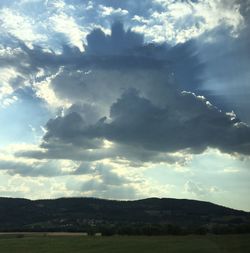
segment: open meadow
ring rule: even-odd
[[[97,237],[74,235],[54,235],[38,234],[12,235],[0,234],[0,247],[1,253],[83,253],[141,253],[165,253],[163,252],[170,253],[250,253],[250,235],[214,235],[198,236],[194,235],[182,236],[159,236],[155,237],[139,236],[123,236]]]

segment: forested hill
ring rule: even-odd
[[[172,225],[184,228],[193,227],[204,227],[208,228],[214,226],[232,226],[249,224],[250,218],[250,213],[236,210],[217,205],[207,202],[192,200],[164,198],[153,198],[131,201],[119,201],[90,198],[64,198],[49,200],[32,200],[16,198],[0,198],[0,231],[86,231],[92,229],[98,230],[103,227],[143,226],[153,224],[163,226]]]

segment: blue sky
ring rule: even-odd
[[[74,196],[87,196],[114,199],[136,199],[150,197],[169,197],[205,200],[238,209],[250,211],[248,196],[250,192],[250,119],[249,115],[250,101],[250,92],[249,88],[250,72],[249,44],[250,38],[249,16],[250,4],[249,0],[187,0],[183,1],[165,0],[127,0],[123,1],[107,0],[80,1],[60,0],[13,0],[0,3],[0,185],[0,195],[35,199]]]

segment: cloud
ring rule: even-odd
[[[95,180],[92,179],[83,183],[82,184],[79,190],[90,196],[99,197],[99,198],[116,199],[135,199],[137,195],[136,191],[133,187],[124,185],[106,185],[105,183]]]
[[[240,171],[239,169],[235,168],[226,168],[221,171],[219,172],[222,173],[231,173],[229,174],[234,173],[232,174],[237,173],[241,172]]]
[[[30,17],[23,15],[17,11],[7,8],[1,8],[0,13],[1,31],[5,33],[10,34],[14,36],[19,39],[23,40],[28,45],[31,47],[34,42],[41,41],[45,41],[48,37],[44,34],[39,33],[38,29],[35,29],[38,27],[33,26],[33,21]]]
[[[250,93],[248,92],[249,82],[249,66],[250,62],[248,57],[249,53],[250,33],[249,19],[250,15],[249,9],[250,5],[250,1],[236,1],[235,4],[237,4],[239,12],[242,17],[242,21],[240,25],[236,36],[230,36],[230,29],[220,26],[201,36],[197,42],[200,60],[203,61],[206,66],[201,76],[203,81],[200,87],[200,92],[206,93],[212,101],[219,106],[228,110],[234,110],[240,118],[248,123],[250,122],[249,114],[248,112],[250,97]],[[228,1],[228,7],[230,6],[231,0],[230,3]]]
[[[0,162],[0,170],[4,171],[10,175],[20,175],[24,177],[48,177],[61,176],[66,174],[58,167],[58,163],[54,161],[46,162],[37,161],[33,162],[17,159],[1,159]]]
[[[8,47],[3,48],[4,54],[0,60],[5,66],[11,66],[16,72],[18,77],[15,81],[10,95],[22,89],[31,88],[34,92],[35,96],[42,99],[52,108],[61,106],[68,107],[72,104],[81,103],[93,103],[93,100],[99,100],[96,106],[103,114],[107,114],[110,106],[122,93],[125,90],[129,88],[136,88],[141,90],[156,103],[160,103],[166,99],[167,93],[172,93],[164,82],[179,84],[186,86],[190,83],[198,86],[199,80],[199,76],[203,68],[194,51],[194,42],[190,42],[173,47],[166,44],[159,45],[149,44],[144,44],[142,35],[123,28],[122,24],[118,22],[113,24],[111,34],[107,36],[101,29],[94,29],[87,37],[86,53],[81,53],[77,47],[70,47],[64,44],[62,54],[58,54],[49,49],[45,49],[40,46],[35,46],[31,49],[18,39],[13,40],[14,46],[11,55],[7,55]],[[151,84],[154,82],[158,86],[155,90]]]
[[[108,7],[103,5],[99,5],[99,9],[100,9],[99,11],[101,16],[103,17],[110,16],[118,16],[116,17],[127,15],[128,13],[128,11],[124,9],[119,8],[115,9],[111,7]]]
[[[106,55],[127,54],[129,50],[133,50],[137,47],[143,46],[143,35],[135,33],[130,30],[124,31],[123,24],[119,22],[115,22],[111,28],[111,35],[107,35],[100,29],[96,29],[90,33],[87,37],[87,41],[88,45],[87,49],[87,53],[92,54],[102,55]]]
[[[71,181],[67,181],[66,187],[71,191],[75,191],[77,195],[90,196],[112,199],[134,199],[143,198],[151,196],[155,196],[156,193],[161,196],[166,196],[174,186],[165,184],[163,185],[159,185],[159,182],[146,178],[138,171],[128,169],[128,167],[123,164],[118,165],[114,163],[106,161],[104,162],[90,163],[82,162],[73,174],[88,177],[82,180],[76,178]]]
[[[146,41],[163,42],[174,44],[185,42],[191,38],[195,38],[203,33],[213,29],[217,26],[222,25],[230,28],[233,33],[237,33],[238,28],[242,21],[242,17],[239,11],[239,5],[237,0],[230,1],[230,2],[223,0],[219,1],[215,0],[195,1],[163,1],[159,0],[155,1],[150,0],[138,1],[129,0],[123,1],[105,1],[101,0],[85,1],[71,1],[67,0],[57,1],[11,1],[1,1],[0,7],[9,15],[2,15],[4,32],[8,30],[14,35],[18,35],[20,39],[25,39],[24,41],[30,45],[34,44],[45,45],[47,41],[54,48],[58,49],[65,40],[83,50],[81,41],[85,41],[86,31],[98,26],[108,30],[110,23],[117,19],[123,21],[127,27],[133,27],[134,31],[145,33]],[[15,22],[13,18],[14,14],[20,22]]]
[[[96,138],[94,140],[95,136],[88,136],[84,134],[85,128],[87,128],[87,124],[79,114],[75,112],[71,112],[73,113],[68,114],[64,117],[59,117],[54,120],[50,120],[47,124],[46,126],[47,132],[44,137],[45,142],[57,142],[57,140],[67,143],[72,143],[75,145],[83,147],[81,148],[90,149],[94,149],[98,147],[103,143]]]
[[[63,13],[55,14],[50,17],[51,25],[51,26],[54,31],[63,35],[69,40],[69,44],[78,48],[82,52],[84,51],[83,40],[83,39],[86,35],[86,31],[80,27],[78,25],[72,16],[66,15],[68,14],[61,12]]]
[[[238,154],[249,155],[249,136],[250,130],[248,126],[242,123],[236,118],[223,113],[213,106],[204,98],[191,93],[185,92],[180,94],[167,104],[165,108],[161,108],[154,105],[147,99],[140,96],[134,89],[126,92],[112,105],[110,110],[109,121],[104,118],[100,119],[96,124],[85,125],[81,115],[75,112],[49,121],[47,125],[47,132],[44,137],[44,142],[41,146],[46,149],[41,155],[47,157],[56,153],[60,155],[67,153],[69,149],[77,147],[80,157],[82,154],[82,159],[97,160],[107,158],[125,157],[127,160],[150,161],[171,161],[169,154],[181,151],[193,154],[200,153],[210,147],[219,149],[223,152],[231,154],[238,153]],[[114,145],[109,148],[104,148],[104,140],[110,140]],[[37,157],[39,153],[20,152],[19,155],[29,155]],[[174,162],[178,157],[173,156]],[[78,147],[83,150],[81,152]],[[76,158],[75,156],[70,159]]]
[[[134,90],[130,90],[122,95],[111,107],[109,116],[111,120],[111,123],[100,122],[91,129],[85,132],[91,134],[96,131],[96,137],[103,137],[111,141],[155,151],[176,152],[188,148],[190,153],[202,152],[208,147],[218,148],[226,152],[236,152],[245,154],[249,154],[249,137],[250,130],[248,126],[241,123],[236,119],[232,119],[229,115],[224,114],[210,104],[203,97],[198,97],[194,94],[185,92],[178,96],[173,97],[173,100],[168,102],[165,108],[161,108],[154,105],[149,100],[142,97]]]
[[[204,66],[197,59],[194,50],[192,41],[172,48],[167,45],[163,45],[143,44],[143,37],[129,30],[125,31],[123,27],[120,23],[115,23],[112,27],[112,32],[110,36],[104,34],[100,29],[92,31],[87,38],[88,44],[85,54],[80,54],[73,48],[65,47],[62,55],[45,54],[38,50],[30,50],[25,49],[33,61],[33,65],[42,68],[59,68],[62,64],[63,66],[51,80],[51,88],[58,98],[69,100],[73,103],[81,103],[85,102],[90,103],[94,100],[98,100],[98,104],[102,103],[101,108],[105,109],[106,114],[110,105],[121,95],[123,91],[129,88],[136,88],[141,90],[156,103],[161,103],[166,99],[167,93],[171,93],[173,89],[168,87],[165,83],[171,83],[177,87],[177,82],[186,87],[190,83],[198,85],[199,80],[199,76]],[[153,82],[157,85],[156,90],[152,85]]]
[[[213,186],[208,187],[203,185],[199,183],[196,183],[191,181],[187,181],[184,187],[186,192],[193,194],[196,196],[200,197],[205,196],[212,193],[220,191],[219,190],[217,187]]]
[[[86,52],[82,53],[76,48],[64,47],[62,54],[58,55],[51,52],[44,52],[39,48],[31,49],[21,46],[32,63],[33,68],[42,69],[52,68],[59,69],[50,80],[50,88],[58,99],[70,102],[71,106],[64,110],[62,115],[48,121],[46,125],[46,131],[41,145],[42,151],[18,152],[18,156],[29,156],[37,158],[61,159],[62,158],[91,161],[101,160],[105,158],[116,159],[121,157],[132,162],[166,162],[173,163],[178,162],[184,164],[188,160],[184,155],[201,153],[208,148],[214,148],[226,153],[233,154],[249,155],[250,138],[250,129],[235,116],[221,111],[210,103],[206,98],[187,91],[182,91],[183,87],[197,83],[204,67],[197,58],[192,41],[172,47],[166,44],[157,45],[151,44],[144,44],[142,35],[125,29],[120,22],[113,24],[110,35],[106,35],[101,29],[94,29],[87,37]],[[105,141],[109,141],[113,144],[110,148],[105,147]]]
[[[68,182],[67,187],[72,190],[78,191],[88,195],[98,197],[102,197],[114,199],[134,199],[138,193],[136,188],[134,187],[133,182],[134,180],[129,179],[124,176],[119,175],[115,172],[113,166],[101,163],[93,164],[84,162],[72,173],[75,175],[87,175],[91,178],[83,181],[79,181],[75,184],[76,183],[72,184],[72,182]]]
[[[29,145],[27,144],[15,144],[13,145],[8,145],[0,149],[0,171],[8,175],[14,176],[18,175],[22,177],[52,177],[63,176],[67,175],[72,174],[79,165],[75,162],[70,160],[62,159],[60,161],[52,160],[45,160],[29,159],[18,157],[13,156],[13,153],[17,152],[24,149],[26,150],[30,150],[34,151],[36,149],[40,149],[34,144]]]
[[[16,100],[18,98],[13,95],[13,89],[11,84],[18,76],[14,69],[10,68],[3,68],[1,69],[0,70],[0,79],[1,83],[0,92],[0,106],[5,107],[11,104],[12,100]]]
[[[135,15],[133,19],[135,21],[134,26],[134,31],[143,32],[147,39],[157,42],[168,41],[166,42],[175,44],[184,42],[192,38],[196,38],[205,33],[219,26],[229,27],[232,34],[237,34],[243,19],[239,11],[239,7],[237,1],[235,0],[229,2],[223,0],[219,1],[215,0],[195,1],[172,1],[158,0],[154,2],[154,8],[151,8],[140,15]],[[150,15],[146,17],[146,13],[150,13]]]
[[[182,88],[189,91],[188,87],[198,87],[205,67],[198,58],[194,40],[173,46],[166,44],[144,44],[143,35],[124,28],[122,23],[116,22],[112,25],[110,35],[99,28],[95,29],[86,36],[85,53],[79,50],[82,39],[69,33],[69,38],[79,44],[64,45],[60,54],[40,46],[29,47],[19,39],[15,39],[15,49],[9,56],[7,47],[3,48],[4,54],[1,59],[3,63],[6,60],[16,73],[15,81],[7,80],[5,86],[10,88],[6,95],[11,97],[14,92],[24,88],[21,84],[25,80],[33,81],[29,84],[35,95],[55,107],[64,106],[63,114],[49,121],[46,125],[46,131],[41,146],[44,151],[34,151],[33,155],[38,158],[61,158],[67,152],[67,158],[74,159],[86,159],[90,161],[100,160],[106,157],[111,158],[122,157],[136,161],[166,161],[174,162],[179,159],[184,162],[183,155],[173,155],[173,153],[200,153],[210,146],[231,154],[236,153],[248,155],[249,141],[248,134],[250,129],[237,119],[233,119],[212,105],[204,98],[188,92],[182,92]],[[158,11],[165,8],[178,20],[180,7],[185,5],[186,17],[192,13],[192,9],[206,8],[193,2],[189,6],[186,2],[168,6],[158,1],[161,6]],[[111,15],[114,10],[127,10],[132,3],[128,3],[119,7],[113,3],[109,6],[100,5],[103,10],[109,10]],[[69,14],[70,10],[60,1],[59,11],[50,17],[61,17]],[[236,29],[241,22],[240,16],[235,16],[235,20],[230,19],[226,20],[220,19],[217,23],[225,22]],[[104,148],[104,143],[107,139],[114,144],[111,148]],[[228,12],[234,4],[227,7]],[[57,24],[61,25],[61,21],[57,19]],[[54,26],[58,33],[63,29],[58,29]],[[77,21],[69,19],[76,25]]]
[[[110,160],[106,159],[99,162],[79,162],[68,160],[46,160],[18,158],[11,155],[12,152],[24,148],[32,150],[33,146],[21,145],[15,145],[1,151],[0,162],[0,173],[3,181],[0,188],[2,195],[7,196],[14,196],[36,198],[71,196],[87,196],[114,199],[136,199],[144,197],[153,196],[156,192],[163,196],[170,191],[172,186],[166,185],[159,186],[157,182],[146,179],[140,171],[132,170],[132,167],[128,168],[128,164],[121,162],[117,164]]]
[[[97,177],[103,184],[108,185],[122,185],[131,182],[127,178],[120,176],[116,173],[113,171],[113,167],[110,165],[106,165],[102,163],[93,164],[84,162],[80,164],[80,165],[73,173],[73,174],[80,175],[88,175],[88,174],[94,177]]]

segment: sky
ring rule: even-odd
[[[250,211],[250,113],[250,0],[244,0],[87,0],[0,0],[0,196],[37,199],[79,196],[126,200],[154,197],[204,200],[237,209]]]

